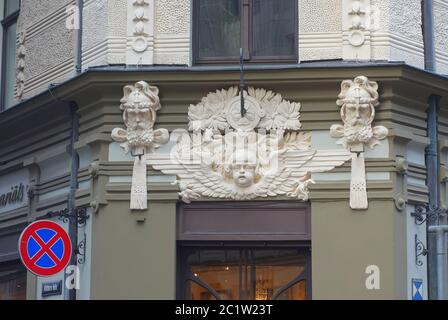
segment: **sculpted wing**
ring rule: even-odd
[[[331,171],[334,167],[339,166],[351,158],[351,153],[345,150],[318,150],[310,149],[308,150],[288,150],[278,154],[278,168],[269,173],[264,179],[260,187],[257,191],[260,195],[266,192],[268,196],[285,195],[307,201],[309,196],[308,185],[315,182],[311,178],[311,173]]]
[[[181,191],[179,194],[182,198],[182,200],[188,203],[195,199],[202,197],[229,198],[232,193],[232,188],[222,175],[212,170],[210,164],[201,160],[201,153],[196,154],[199,158],[191,159],[182,155],[186,154],[191,155],[190,149],[184,147],[183,143],[179,143],[175,149],[179,152],[175,158],[167,154],[151,154],[147,159],[147,164],[152,166],[155,170],[159,170],[168,175],[176,176],[176,184],[178,184]],[[181,160],[176,160],[176,158]]]
[[[168,154],[152,153],[148,155],[147,163],[157,170],[161,170],[164,174],[176,176],[181,192],[179,193],[183,201],[187,202],[202,197],[241,199],[245,200],[257,197],[273,197],[279,195],[285,195],[303,200],[308,200],[308,185],[313,182],[311,178],[311,173],[329,171],[345,162],[351,158],[351,153],[346,150],[317,150],[309,148],[310,142],[310,136],[305,134],[287,136],[284,147],[277,152],[270,154],[271,160],[269,168],[265,169],[261,179],[251,193],[240,195],[235,189],[231,182],[227,181],[219,172],[214,171],[211,165],[205,161],[201,161],[201,155],[203,160],[218,156],[222,153],[213,146],[213,144],[203,146],[202,153],[197,153],[197,160],[182,157],[195,151],[195,147],[183,143],[189,141],[180,141],[175,148],[182,161],[173,161]]]
[[[311,158],[304,162],[299,164],[295,161],[296,155],[296,151],[290,151],[285,155],[286,159],[286,166],[292,169],[292,176],[298,178],[302,178],[308,174],[321,172],[325,172],[333,170],[334,168],[343,164],[351,158],[351,153],[344,149],[339,150],[313,150],[314,154]]]
[[[315,150],[290,150],[286,151],[284,150],[274,154],[278,160],[273,159],[273,167],[266,175],[257,191],[260,195],[267,193],[268,196],[285,195],[292,191],[298,184],[301,177],[296,176],[299,171],[299,168],[303,166],[312,159],[316,152]]]

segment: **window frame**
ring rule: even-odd
[[[17,24],[20,12],[21,6],[21,1],[19,1],[19,9],[9,14],[8,16],[4,16],[6,5],[4,2],[0,9],[4,11],[1,14],[2,18],[0,22],[1,26],[1,63],[2,67],[0,71],[1,72],[0,79],[0,113],[12,107],[6,108],[5,102],[6,96],[5,90],[6,84],[6,75],[5,68],[6,64],[7,48],[6,41],[7,31],[12,25]],[[17,32],[16,34],[16,43],[17,41]],[[17,47],[15,50],[17,56]]]
[[[240,0],[241,24],[241,45],[244,49],[244,62],[250,64],[270,63],[275,64],[298,63],[298,54],[299,50],[298,45],[299,9],[298,11],[299,0],[294,0],[296,3],[294,13],[294,54],[289,56],[273,56],[251,57],[251,53],[253,48],[253,0]],[[240,57],[211,57],[199,58],[199,16],[200,0],[193,0],[193,8],[192,23],[193,29],[192,33],[193,41],[193,46],[192,61],[194,65],[209,64],[238,64],[240,60]],[[245,6],[248,7],[245,12]]]

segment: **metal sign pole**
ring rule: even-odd
[[[244,93],[244,89],[245,85],[244,80],[244,63],[243,52],[243,48],[240,48],[240,87],[241,107],[241,117],[243,117],[246,115],[247,111],[245,108]]]

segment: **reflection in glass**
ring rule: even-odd
[[[211,292],[206,288],[201,286],[197,283],[190,280],[187,283],[187,287],[186,300],[216,300],[216,299],[213,294],[209,293]]]
[[[17,272],[14,270],[10,272],[6,271],[0,271],[0,300],[26,300],[26,272]]]
[[[295,53],[295,16],[297,0],[253,0],[253,50],[252,54],[257,57],[293,56]]]
[[[20,0],[6,0],[5,3],[4,16],[7,16],[19,10],[20,6]]]
[[[211,290],[217,293],[220,299],[227,300],[271,300],[278,290],[282,289],[304,272],[306,264],[306,257],[298,250],[281,249],[277,250],[253,249],[234,249],[226,250],[195,250],[188,256],[187,260],[192,278],[205,285],[200,285],[192,281],[188,281],[187,292],[187,299],[209,300],[214,298]],[[306,298],[305,282],[303,281],[298,284],[294,284],[280,295],[277,299],[301,300]]]
[[[286,290],[281,293],[276,299],[277,300],[305,300],[306,298],[306,281],[302,280],[290,287]]]
[[[199,58],[239,57],[240,43],[240,7],[239,0],[201,0],[199,8],[198,36],[199,42]]]

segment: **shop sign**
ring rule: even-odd
[[[28,204],[28,198],[27,193],[29,185],[29,181],[28,170],[24,169],[24,170],[19,171],[9,174],[0,177],[0,213],[9,211],[29,205]]]

